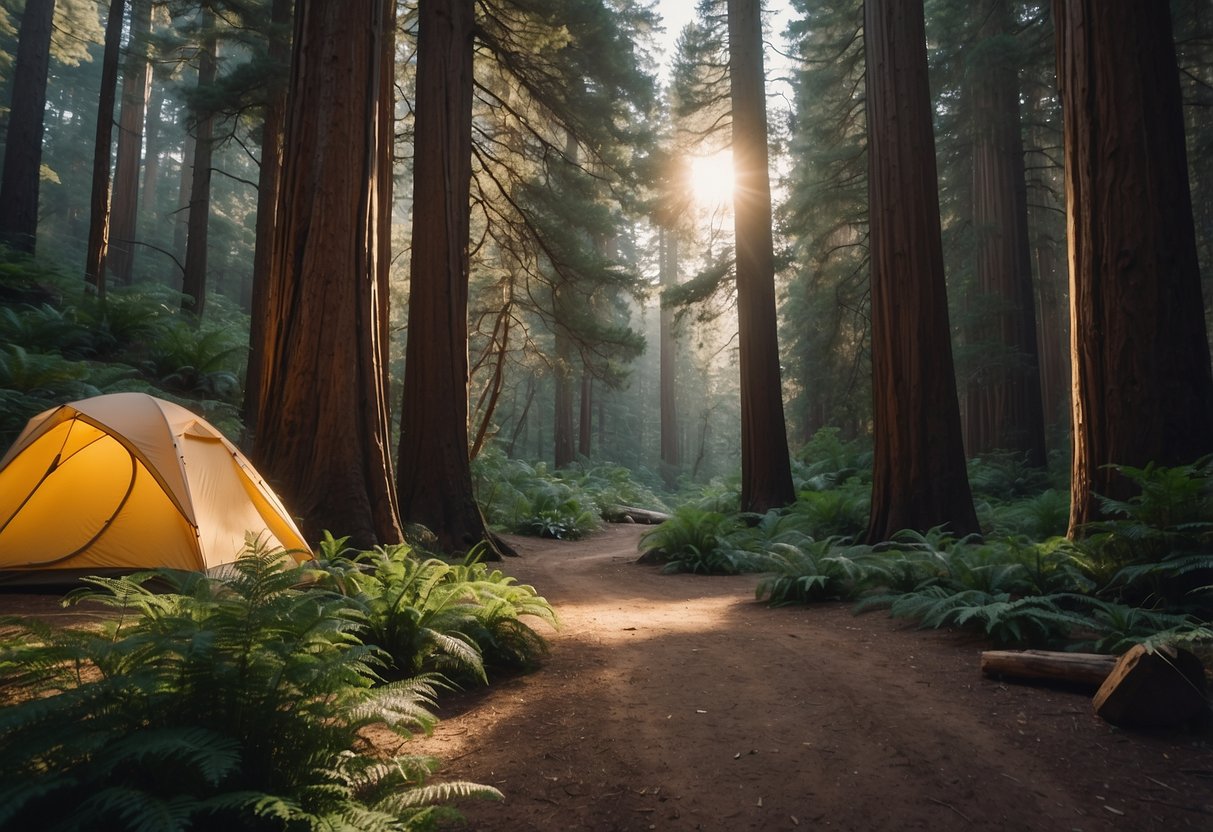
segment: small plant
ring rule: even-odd
[[[740,570],[735,553],[737,549],[728,538],[743,528],[738,517],[685,505],[675,511],[671,518],[643,534],[640,540],[640,548],[650,560],[664,564],[667,571],[683,571],[704,574],[737,574]]]
[[[58,630],[26,623],[0,647],[0,673],[9,705],[0,711],[0,827],[19,829],[123,829],[222,828],[236,830],[415,829],[453,813],[439,804],[455,796],[499,794],[491,788],[464,783],[426,785],[433,761],[407,756],[376,760],[353,752],[363,727],[382,724],[402,737],[432,725],[433,680],[424,677],[378,686],[381,652],[359,640],[360,616],[345,598],[321,591],[295,588],[304,575],[277,552],[254,550],[237,562],[231,582],[166,569],[118,579],[95,578],[72,600],[100,603],[121,614],[101,631]],[[146,586],[153,579],[171,588],[167,594],[153,594]]]
[[[764,577],[756,589],[756,598],[777,606],[826,600],[847,600],[855,598],[863,588],[871,570],[870,561],[872,557],[870,547],[843,547],[841,539],[835,538],[818,541],[806,538],[797,545],[790,543],[775,543],[766,555],[765,565],[770,574]]]
[[[550,605],[529,586],[516,584],[513,579],[480,563],[474,551],[462,565],[452,565],[436,558],[420,559],[405,545],[379,547],[362,553],[345,547],[346,539],[326,535],[321,547],[322,561],[317,568],[317,580],[348,598],[365,618],[364,640],[384,650],[391,660],[390,673],[398,677],[437,672],[451,679],[487,681],[485,665],[518,667],[527,665],[547,649],[542,637],[522,619],[529,616],[556,625],[556,616]]]

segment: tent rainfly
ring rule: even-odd
[[[285,548],[297,559],[311,558],[308,546],[281,502],[240,451],[213,426],[184,407],[141,393],[114,393],[51,408],[31,419],[0,463],[0,580],[54,582],[84,575],[162,567],[209,571],[237,560],[249,532],[272,548]]]

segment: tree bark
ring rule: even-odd
[[[284,76],[272,76],[267,89],[263,117],[251,296],[249,346],[243,406],[246,445],[250,445],[262,418],[265,374],[264,363],[274,352],[274,345],[267,343],[269,310],[278,306],[280,300],[270,297],[271,289],[276,287],[270,276],[275,257],[274,247],[277,209],[283,160],[284,121],[287,91],[284,79],[290,61],[290,43],[287,29],[291,14],[291,0],[273,0],[271,8],[271,29],[267,50],[271,63],[283,70]]]
[[[105,276],[109,226],[111,144],[119,52],[125,5],[125,0],[113,0],[110,5],[106,28],[94,150],[92,183],[90,201],[90,221],[84,271],[85,280],[95,288],[98,297],[104,299],[106,286]]]
[[[663,304],[660,311],[659,334],[659,363],[660,413],[660,451],[663,479],[668,487],[674,487],[682,460],[676,396],[676,343],[674,333],[673,309]],[[678,255],[677,240],[672,230],[664,228],[659,230],[659,279],[663,290],[676,285],[678,278]]]
[[[899,0],[866,0],[865,5],[866,92],[869,145],[869,165],[874,451],[872,506],[866,538],[871,543],[883,542],[902,529],[926,530],[943,523],[958,536],[979,531],[967,478],[953,365],[943,265],[937,181],[922,3]]]
[[[200,319],[204,313],[206,300],[209,221],[213,148],[214,113],[195,111],[194,146],[182,291],[183,295],[181,309]],[[214,15],[209,6],[204,4],[202,11],[202,27],[206,34],[200,48],[197,88],[200,93],[214,85],[217,67],[217,42],[214,32]]]
[[[148,101],[150,77],[147,40],[151,25],[151,0],[132,0],[132,17],[123,78],[111,215],[111,245],[107,264],[110,272],[120,284],[131,284],[137,223],[140,163],[143,150],[144,124]]]
[[[31,255],[35,253],[47,82],[55,0],[27,0],[21,21],[5,146],[3,173],[0,177],[0,243]]]
[[[592,377],[587,370],[583,369],[580,380],[578,443],[578,454],[582,457],[587,459],[591,456],[592,446],[592,416],[593,386]]]
[[[391,466],[387,393],[387,318],[393,137],[393,56],[394,4],[389,0],[300,0],[296,8],[294,43],[274,258],[271,270],[262,415],[255,437],[254,456],[292,509],[303,517],[301,527],[311,540],[326,528],[360,546],[401,541]]]
[[[562,300],[562,293],[557,286],[555,305],[557,313],[555,340],[556,344],[556,355],[553,371],[554,383],[553,414],[553,452],[554,468],[559,469],[567,468],[574,461],[573,394],[572,350],[569,336],[561,331],[561,321],[567,319],[561,314]]]
[[[964,435],[968,455],[975,456],[995,450],[1018,451],[1031,466],[1042,467],[1046,464],[1045,438],[1027,211],[1027,199],[1019,109],[1019,86],[1014,65],[1001,42],[1009,42],[1013,21],[1009,0],[992,0],[979,38],[985,43],[978,63],[972,67],[971,99],[975,130],[973,152],[973,201],[977,289],[989,312],[976,323],[977,339],[997,341],[1005,355],[994,365],[983,368],[981,376],[969,384],[966,396]]]
[[[474,3],[470,0],[452,0],[446,3],[424,2],[419,7],[414,154],[415,164],[408,334],[401,421],[398,484],[403,521],[428,526],[444,551],[465,551],[489,537],[474,496],[470,472],[468,438],[468,303]]]
[[[791,478],[784,414],[775,300],[771,202],[768,163],[765,80],[759,0],[728,0],[728,13],[733,162],[735,171],[734,207],[741,402],[742,511],[761,513],[787,505],[796,500]]]
[[[1099,517],[1097,494],[1122,500],[1131,495],[1131,483],[1107,465],[1185,464],[1213,451],[1213,386],[1197,259],[1177,67],[1168,4],[1115,0],[1056,0],[1057,62],[1063,114],[1071,296],[1071,355],[1073,371],[1073,438],[1071,536],[1081,535],[1083,525]]]

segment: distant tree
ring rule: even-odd
[[[870,208],[874,460],[872,506],[866,540],[876,544],[902,529],[924,530],[944,523],[958,536],[979,531],[967,478],[953,366],[943,268],[940,222],[922,1],[865,0],[864,19]]]
[[[84,271],[85,280],[95,287],[98,297],[105,298],[106,273],[110,211],[110,172],[112,156],[111,148],[120,46],[126,0],[111,0],[107,19],[94,147],[92,183],[90,201],[90,221]]]
[[[970,457],[998,449],[1019,451],[1032,466],[1044,466],[1046,459],[1031,254],[1017,72],[1019,53],[1013,40],[1013,13],[1010,0],[992,0],[969,10],[979,22],[975,38],[968,39],[966,99],[971,118],[972,223],[976,283],[972,295],[983,310],[968,322],[973,340],[994,344],[994,357],[966,384],[964,408],[965,443]]]
[[[1081,535],[1084,524],[1100,517],[1098,496],[1123,499],[1131,495],[1131,483],[1108,465],[1185,464],[1213,451],[1213,384],[1198,267],[1179,84],[1169,5],[1121,0],[1058,0],[1052,5],[1057,34],[1057,73],[1062,99],[1071,285],[1071,339],[1074,379],[1071,535]]]
[[[789,172],[786,201],[781,212],[781,229],[789,244],[792,264],[787,293],[780,306],[786,365],[785,384],[788,388],[788,415],[796,437],[804,443],[821,427],[834,426],[850,437],[866,433],[871,409],[870,378],[867,169],[868,165],[864,108],[863,0],[838,3],[821,0],[793,0],[793,7],[802,14],[789,24],[788,36],[798,60],[793,64],[793,106],[789,154],[795,161]]]
[[[768,163],[765,83],[760,0],[728,0],[733,165],[735,171],[734,208],[741,400],[742,510],[762,513],[794,502],[783,405],[775,300],[772,218]]]
[[[46,95],[55,0],[27,0],[21,21],[5,145],[3,174],[0,180],[0,241],[16,250],[31,254],[35,253],[38,222],[38,209]]]
[[[148,52],[148,38],[151,27],[151,0],[132,0],[130,30],[123,73],[113,194],[111,208],[111,244],[108,259],[108,269],[121,284],[129,284],[132,280],[138,212],[139,178],[144,142],[144,126],[150,87],[150,64]]]
[[[212,168],[215,141],[214,137],[215,113],[210,102],[210,93],[216,82],[218,39],[215,30],[215,15],[210,3],[204,0],[199,12],[201,41],[198,46],[198,74],[192,118],[193,150],[190,162],[192,169],[189,192],[186,248],[184,264],[181,308],[199,318],[203,317],[206,302]]]
[[[674,327],[674,310],[664,303],[660,312],[659,334],[660,444],[660,454],[663,478],[668,486],[673,486],[682,463],[680,430],[676,396],[677,354]],[[678,242],[676,234],[669,228],[659,228],[659,280],[663,289],[676,285],[678,273]]]
[[[394,4],[391,0],[299,0],[297,6],[281,186],[264,346],[262,413],[254,433],[253,456],[295,513],[303,518],[302,529],[313,540],[325,529],[348,535],[356,546],[397,542],[401,537],[391,471],[387,393],[387,311],[393,131],[392,80]]]

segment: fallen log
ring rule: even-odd
[[[1016,678],[1063,681],[1097,687],[1101,685],[1112,671],[1117,661],[1116,656],[1088,653],[1070,653],[1035,650],[1018,651],[983,651],[980,663],[982,675]]]
[[[640,523],[640,524],[657,525],[670,519],[671,515],[667,513],[629,506],[616,505],[605,511],[604,516],[609,522]]]

